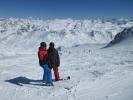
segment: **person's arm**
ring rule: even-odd
[[[47,61],[50,69],[52,69],[50,58],[51,58],[50,55],[50,53],[48,53],[48,57]]]
[[[38,54],[39,64],[42,68],[42,62],[40,60],[39,51]]]

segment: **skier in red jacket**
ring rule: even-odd
[[[39,50],[38,48],[38,53],[39,63],[42,68],[43,68],[44,72],[43,77],[43,81],[47,83],[45,84],[48,86],[53,86],[52,79],[51,71],[48,64],[48,53],[46,49],[46,43],[45,42],[41,42],[40,45]]]

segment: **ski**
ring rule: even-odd
[[[61,78],[57,81],[69,80],[71,79],[70,76],[65,77],[67,78]],[[52,80],[55,81],[56,83],[56,80]]]

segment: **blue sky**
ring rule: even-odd
[[[61,18],[69,18],[78,19],[97,18],[133,18],[133,0],[0,0],[0,17],[27,17],[42,18],[46,19]]]

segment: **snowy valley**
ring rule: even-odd
[[[11,18],[7,19],[1,18],[0,21],[0,100],[82,100],[133,100],[133,36],[133,20],[125,19],[117,19],[105,20],[101,19],[93,20],[81,20],[65,19],[45,20],[33,19],[31,18],[27,19],[23,19]],[[54,41],[57,48],[61,48],[60,52],[59,50],[61,60],[60,73],[60,77],[65,78],[63,77],[71,76],[71,79],[57,82],[55,82],[53,87],[42,86],[40,80],[41,82],[43,72],[41,68],[38,63],[38,59],[37,54],[38,47],[41,41],[45,41],[47,43]],[[119,40],[121,37],[125,37],[119,42],[111,45],[110,47],[102,48],[109,44],[113,41]]]

